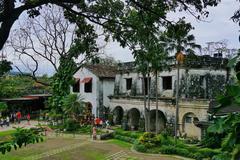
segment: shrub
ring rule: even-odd
[[[196,144],[200,141],[196,138],[188,138],[183,141],[187,144]]]
[[[123,131],[122,129],[116,129],[115,132],[116,135],[126,136],[132,138],[136,139],[140,137],[142,134],[142,132],[127,131]]]
[[[163,147],[162,145],[159,151],[164,154],[173,154],[182,156],[196,159],[199,160],[197,159],[201,159],[203,158],[199,153],[195,153],[195,154],[189,151],[188,149],[176,147],[174,146],[167,146],[163,145]]]
[[[212,160],[225,160],[230,159],[228,158],[233,156],[227,152],[225,152],[220,154],[219,154],[212,157]]]
[[[202,154],[198,152],[197,152],[193,154],[191,158],[193,158],[197,160],[202,160],[204,158]]]
[[[140,142],[136,140],[134,143],[133,147],[136,151],[141,152],[146,152],[147,150],[147,148],[145,147],[146,146],[140,143],[138,143]]]
[[[219,134],[207,133],[205,137],[202,139],[201,144],[202,146],[210,148],[221,148],[221,145],[222,139],[224,136],[223,134]]]
[[[115,140],[116,139],[120,139],[118,140],[124,141],[130,143],[132,143],[132,145],[135,141],[135,139],[129,137],[118,135],[114,135]]]
[[[202,148],[197,151],[202,155],[204,156],[202,157],[211,158],[215,155],[220,154],[220,152],[216,150],[208,148]]]
[[[78,127],[79,129],[79,124],[75,121],[71,119],[68,119],[64,124],[64,129],[65,127],[66,131],[76,131],[77,129]]]
[[[174,145],[174,143],[175,143],[173,138],[169,136],[160,134],[156,136],[158,137],[157,138],[161,143],[161,145]]]
[[[155,147],[161,144],[161,138],[156,136],[155,134],[148,132],[146,132],[138,139],[140,143],[144,145],[148,148]]]
[[[91,132],[92,127],[90,125],[87,125],[83,126],[82,125],[79,129],[78,127],[78,131],[79,133],[90,134]]]

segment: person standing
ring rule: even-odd
[[[22,116],[20,111],[18,111],[16,115],[18,122],[19,125],[21,121],[21,118]]]
[[[96,140],[97,138],[97,132],[96,127],[93,127],[92,132],[93,140]]]
[[[30,125],[30,114],[28,112],[27,117],[28,125]]]

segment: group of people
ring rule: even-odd
[[[98,117],[97,116],[94,120],[94,125],[99,128],[100,127],[101,128],[105,128],[103,127],[109,128],[110,125],[108,120],[104,121],[104,120]]]
[[[3,118],[2,116],[0,119],[0,125],[1,127],[8,126],[6,127],[10,126],[10,122],[15,123],[21,124],[22,114],[19,110],[18,112],[14,112],[9,115],[9,117],[7,114],[7,116]],[[30,124],[30,115],[29,112],[26,116],[26,118],[28,122],[29,126]]]
[[[11,125],[10,124],[10,119],[8,115],[7,117],[3,118],[2,116],[0,120],[0,126],[2,127]]]

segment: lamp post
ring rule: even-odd
[[[179,53],[178,51],[176,55],[177,67],[177,77],[176,92],[176,108],[175,123],[175,145],[177,142],[177,137],[178,127],[179,111],[179,72],[180,64],[182,64],[184,60],[184,55],[180,50]]]

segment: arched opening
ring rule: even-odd
[[[137,130],[139,126],[140,115],[140,111],[138,109],[134,108],[133,108],[129,110],[127,115],[128,125],[131,130]]]
[[[124,116],[124,111],[122,107],[120,106],[118,106],[114,108],[113,113],[113,123],[117,125],[121,125],[122,124],[123,114]]]
[[[197,134],[195,133],[197,128],[199,127],[195,126],[194,122],[199,121],[199,120],[194,113],[190,112],[188,113],[187,113],[183,116],[182,121],[182,131],[188,135],[186,136],[194,136]]]
[[[163,112],[159,110],[158,111],[158,126],[159,132],[162,132],[164,129],[166,125],[166,118]],[[154,132],[155,130],[156,132],[156,109],[152,110],[150,112],[150,131]]]
[[[92,104],[89,102],[85,102],[85,107],[83,111],[83,117],[81,118],[81,122],[79,123],[84,124],[92,124],[93,119],[92,108]]]

